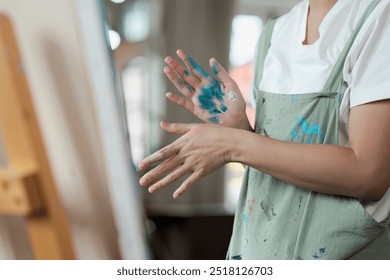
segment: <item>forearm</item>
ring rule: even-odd
[[[249,132],[244,131],[241,133],[237,133],[233,136],[232,147],[231,160],[245,164],[281,180],[292,184],[304,189],[322,193],[340,195],[359,198],[367,200],[378,200],[383,194],[370,187],[368,181],[373,177],[366,166],[367,161],[358,157],[352,148],[330,145],[303,144],[284,142],[276,140]]]

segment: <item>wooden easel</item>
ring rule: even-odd
[[[36,259],[75,259],[74,255],[67,218],[58,194],[50,169],[41,135],[39,129],[28,87],[11,23],[7,17],[0,15],[0,132],[7,155],[7,166],[0,166],[0,214],[21,216],[25,218],[31,247]]]

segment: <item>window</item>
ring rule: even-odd
[[[141,56],[132,59],[127,66],[122,72],[122,80],[125,104],[126,104],[126,110],[128,129],[130,133],[130,145],[134,164],[140,162],[147,154],[149,147],[149,143],[144,139],[149,139],[148,135],[148,129],[145,128],[148,124],[147,96],[149,80],[148,62],[146,58]]]

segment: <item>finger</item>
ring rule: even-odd
[[[187,167],[183,165],[175,170],[173,172],[166,176],[161,180],[150,187],[149,187],[148,191],[151,193],[154,193],[168,186],[177,181],[190,172],[190,169]]]
[[[158,151],[142,160],[139,164],[139,168],[141,171],[146,169],[152,165],[156,163],[160,162],[171,157],[176,154],[178,150],[174,148],[173,144],[170,145]]]
[[[198,180],[202,178],[202,177],[200,173],[194,172],[186,179],[178,189],[174,192],[173,197],[175,199],[179,198],[181,196],[191,188]]]
[[[170,92],[169,91],[166,95],[167,98],[172,102],[188,110],[189,112],[194,113],[194,104],[189,100],[185,98],[181,97],[178,96]]]
[[[182,80],[182,78],[172,69],[168,66],[165,66],[167,67],[164,67],[164,72],[168,78],[181,93],[189,99],[191,99],[193,95],[194,91],[194,90],[192,87]]]
[[[174,123],[170,123],[163,121],[160,124],[162,128],[166,131],[170,133],[183,135],[184,134],[190,131],[193,127],[197,125],[198,124],[184,124]]]
[[[208,79],[209,80],[211,78],[209,74],[190,56],[186,54],[183,50],[179,49],[177,52],[177,54],[194,76],[195,76],[200,80]]]
[[[223,84],[227,83],[231,83],[235,81],[230,77],[230,76],[227,71],[223,68],[215,58],[211,58],[209,62],[210,64],[210,66],[213,72],[220,80]]]
[[[193,88],[195,88],[199,85],[200,81],[198,78],[193,75],[187,70],[176,60],[173,58],[168,56],[168,57],[165,58],[165,61],[168,65],[171,68],[188,84]]]
[[[151,185],[158,181],[161,177],[165,175],[179,166],[182,165],[183,159],[179,159],[177,156],[173,156],[162,163],[150,171],[141,178],[140,181],[141,186],[146,187]]]

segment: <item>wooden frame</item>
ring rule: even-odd
[[[29,91],[13,30],[11,22],[6,16],[0,15],[0,132],[7,155],[7,166],[0,166],[0,214],[23,216],[26,220],[29,239],[31,244],[32,250],[36,259],[75,259],[67,218],[61,203],[49,165]]]

